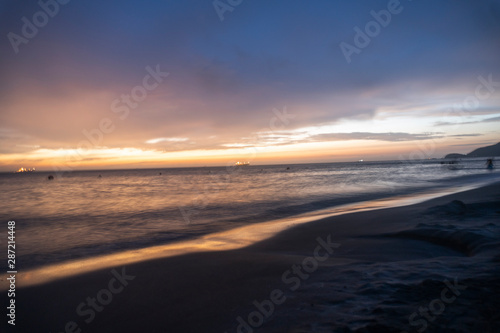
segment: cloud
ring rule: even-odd
[[[464,147],[473,146],[477,148],[478,148],[482,146],[495,144],[498,142],[488,141],[484,141],[482,142],[467,144],[458,144],[448,145],[451,147]]]
[[[500,116],[496,117],[492,117],[480,120],[463,122],[437,122],[433,125],[436,126],[441,126],[460,125],[465,125],[474,124],[485,123],[496,122],[500,121]]]
[[[460,137],[458,138],[465,137],[474,137],[481,136],[484,134],[479,134],[476,133],[472,134],[464,134],[450,135],[446,136],[449,137]]]
[[[146,143],[151,144],[155,144],[163,142],[184,142],[190,140],[187,138],[179,138],[173,137],[171,138],[158,138],[147,140]]]
[[[342,133],[320,134],[312,137],[311,139],[318,141],[333,141],[356,140],[373,140],[382,141],[397,142],[408,141],[425,140],[442,138],[445,136],[440,133],[424,133],[420,134],[402,133],[380,133],[358,132],[354,132],[352,133]]]
[[[391,132],[386,133],[364,132],[338,133],[330,133],[312,134],[305,131],[297,130],[299,131],[288,132],[284,131],[282,132],[256,133],[255,137],[245,138],[241,138],[240,142],[234,143],[224,143],[219,145],[222,147],[237,147],[280,146],[304,143],[313,143],[324,142],[345,141],[360,140],[394,142],[418,141],[444,138],[443,133],[425,133],[415,134],[411,133]]]
[[[299,132],[304,128],[335,123],[338,119],[368,121],[384,110],[386,120],[409,116],[434,120],[448,107],[474,93],[478,76],[492,74],[498,82],[500,63],[500,25],[497,1],[404,1],[404,8],[348,65],[338,47],[342,41],[353,43],[355,26],[363,27],[371,19],[370,12],[387,8],[387,0],[359,2],[321,0],[310,3],[295,1],[280,2],[246,1],[220,22],[211,1],[200,0],[145,2],[111,0],[107,1],[72,1],[60,8],[60,12],[15,54],[7,38],[0,42],[0,125],[19,136],[0,136],[2,143],[1,153],[22,153],[34,146],[50,149],[74,149],[98,129],[102,119],[111,119],[114,130],[94,138],[98,144],[113,149],[129,148],[167,151],[245,147],[258,144],[279,146],[306,142],[368,140],[396,142],[436,138],[447,134],[424,134],[428,129],[421,127],[414,129],[419,134],[403,133],[408,129],[385,128],[379,133],[357,132],[312,134]],[[142,83],[146,67],[157,64],[171,75],[123,119],[112,111],[112,102]],[[6,36],[10,32],[21,33],[22,17],[30,17],[40,9],[37,2],[12,1],[0,4],[0,35]],[[296,117],[285,128],[291,132],[265,136],[262,129],[269,128],[274,115],[271,110],[285,107]],[[499,100],[493,97],[474,113],[498,111]],[[463,123],[472,124],[499,121],[499,116],[480,121]],[[434,126],[454,125],[449,116]],[[422,29],[422,19],[425,15],[427,24]],[[182,141],[173,138],[190,138]]]

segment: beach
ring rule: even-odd
[[[0,247],[1,333],[471,333],[500,333],[500,23],[500,1],[245,1],[241,0],[135,1],[6,0],[0,3],[0,55]]]
[[[18,287],[16,291],[16,332],[303,332],[498,332],[500,301],[497,296],[500,291],[499,265],[500,257],[500,187],[498,182],[485,187],[449,195],[408,206],[342,214],[286,228],[268,238],[233,250],[203,251],[127,263],[63,277],[44,283]]]

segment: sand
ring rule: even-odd
[[[500,187],[498,183],[486,187],[442,197],[410,206],[339,215],[281,230],[268,239],[232,250],[196,252],[162,258],[107,265],[100,269],[30,286],[20,286],[16,292],[16,332],[403,332],[498,332],[500,301],[499,263],[500,259]]]

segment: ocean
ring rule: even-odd
[[[16,220],[16,260],[18,269],[23,270],[66,261],[174,242],[250,224],[294,217],[329,208],[385,198],[406,198],[423,194],[477,187],[500,179],[500,171],[486,169],[484,159],[466,159],[457,165],[441,164],[442,160],[427,160],[407,162],[395,161],[289,165],[212,167],[126,170],[76,171],[59,174],[46,172],[0,174],[0,219],[5,227],[0,232],[0,244],[7,244],[7,221]],[[54,180],[47,180],[52,173]]]

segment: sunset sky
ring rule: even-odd
[[[27,1],[5,0],[0,5],[0,171],[14,171],[21,167],[35,167],[40,170],[196,166],[229,164],[242,160],[257,164],[326,162],[442,157],[449,152],[467,153],[478,147],[498,143],[500,139],[500,0],[467,0],[339,1],[190,0],[186,1],[98,1],[58,0]]]

